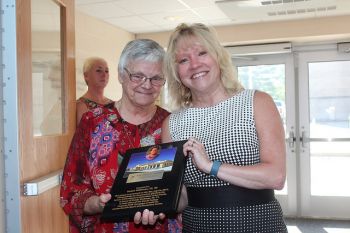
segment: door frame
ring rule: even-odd
[[[31,49],[31,1],[25,0],[3,0],[0,5],[3,12],[3,23],[2,42],[4,49],[2,53],[4,67],[3,71],[4,83],[4,129],[5,179],[5,228],[7,232],[68,232],[68,217],[66,217],[59,204],[59,186],[47,191],[41,195],[29,197],[23,195],[23,183],[29,180],[44,176],[49,173],[63,168],[69,144],[75,130],[75,40],[75,15],[74,0],[51,0],[60,6],[62,42],[62,62],[64,82],[62,96],[66,104],[64,108],[65,120],[65,131],[62,135],[39,137],[33,137],[32,118],[32,83],[31,76],[32,70]],[[42,170],[30,169],[30,163]],[[38,162],[45,161],[44,165]],[[37,146],[42,147],[37,150]],[[54,154],[57,150],[58,154]]]
[[[4,164],[5,176],[4,180],[5,184],[5,219],[4,232],[21,232],[20,192],[19,153],[19,134],[17,100],[17,47],[16,40],[12,39],[16,37],[16,0],[7,0],[5,1],[1,1],[1,10],[3,11],[2,26],[5,29],[1,31],[2,39],[2,45],[4,49],[2,51],[2,61],[4,65],[2,71],[2,81],[4,84],[2,88],[3,92],[3,101],[4,121],[3,125],[4,135],[2,135],[4,147]]]
[[[315,196],[311,197],[310,150],[309,143],[306,143],[306,148],[302,147],[301,142],[299,142],[300,154],[299,152],[300,176],[303,179],[299,179],[300,205],[299,215],[303,217],[335,218],[338,219],[350,219],[350,210],[343,207],[350,203],[350,197],[333,197]],[[308,137],[310,128],[309,111],[309,91],[308,62],[321,62],[340,61],[345,60],[350,61],[350,55],[337,52],[337,45],[334,43],[330,44],[297,48],[298,65],[299,101],[299,122],[298,133],[300,140],[302,136]],[[303,131],[307,133],[302,135]]]

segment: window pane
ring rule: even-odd
[[[350,136],[350,61],[334,61],[330,62],[318,62],[309,64],[310,122],[310,138],[321,138],[330,140],[323,142],[310,142],[311,194],[321,196],[350,196],[350,186],[346,185],[350,179],[350,173],[348,166],[350,163],[350,140],[346,141]],[[341,138],[345,140],[337,143],[331,140]]]
[[[37,136],[60,134],[64,133],[64,119],[63,111],[64,103],[62,97],[62,76],[61,51],[60,11],[60,6],[50,0],[32,0],[32,77],[33,99],[33,123],[34,135]]]
[[[277,108],[284,122],[286,117],[285,98],[285,64],[275,64],[271,65],[264,65],[248,66],[238,67],[238,76],[240,81],[246,89],[255,89],[263,91],[271,95],[275,102]]]

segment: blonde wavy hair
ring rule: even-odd
[[[176,54],[178,49],[177,46],[179,42],[196,40],[207,49],[209,54],[216,60],[220,67],[221,79],[224,86],[229,93],[236,93],[243,89],[237,78],[237,73],[232,63],[230,55],[220,43],[216,33],[213,29],[208,27],[201,23],[197,23],[189,25],[183,23],[178,25],[172,33],[169,40],[164,62],[164,73],[168,83],[168,88],[170,97],[171,107],[174,111],[178,109],[191,106],[192,102],[192,95],[190,89],[183,85],[178,75],[177,68]]]

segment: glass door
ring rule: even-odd
[[[295,118],[295,88],[293,59],[292,54],[280,54],[276,55],[270,55],[248,56],[234,58],[233,63],[237,66],[238,76],[241,82],[246,89],[256,89],[266,92],[271,95],[274,100],[279,111],[284,124],[286,138],[287,158],[287,180],[284,189],[280,191],[275,191],[276,197],[280,202],[285,216],[286,215],[295,216],[297,211],[296,196],[296,158],[295,154],[296,152],[295,139],[294,135],[296,135]]]
[[[332,51],[325,50],[313,52],[298,52],[299,82],[300,95],[299,93],[300,143],[300,215],[305,216],[327,218],[349,219],[350,217],[350,198],[350,172],[349,168],[350,162],[350,54],[339,54],[334,47]]]

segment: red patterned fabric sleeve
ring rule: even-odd
[[[73,138],[69,149],[63,174],[60,192],[61,205],[66,214],[69,215],[70,233],[93,232],[94,223],[98,220],[95,216],[87,216],[83,214],[83,209],[86,201],[91,195],[96,195],[91,184],[90,174],[87,161],[89,152],[89,146],[91,131],[92,131],[89,114],[88,112],[82,118]]]

